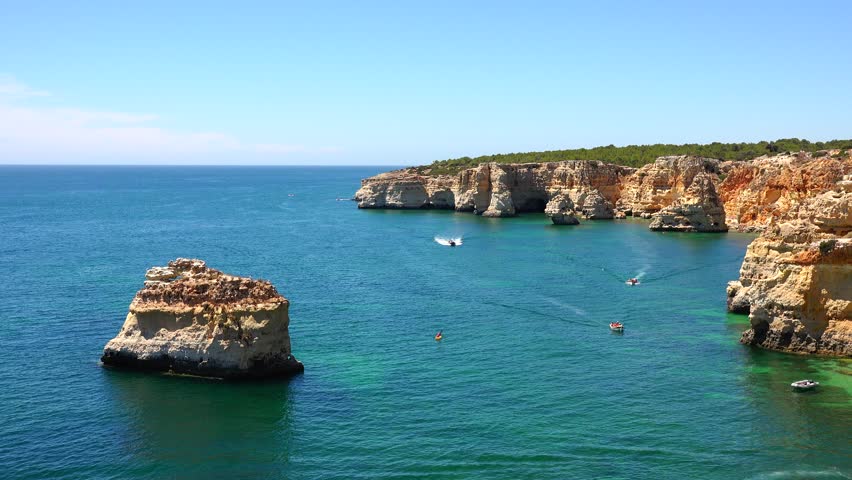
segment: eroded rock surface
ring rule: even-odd
[[[517,183],[510,176],[516,176],[510,174],[510,169],[497,164],[489,164],[490,178],[490,197],[488,205],[482,215],[486,217],[510,217],[516,214],[515,204],[513,199],[512,190],[513,185]],[[513,174],[517,172],[511,172]]]
[[[673,205],[684,196],[693,184],[697,175],[701,175],[712,182],[717,182],[721,164],[719,160],[693,156],[665,156],[657,159],[654,163],[643,166],[627,179],[622,187],[622,194],[618,205],[619,209],[628,212],[634,216],[645,218],[650,218],[653,214]],[[695,192],[691,192],[691,196],[695,197]]]
[[[632,215],[648,218],[653,214],[680,201],[683,210],[672,214],[695,219],[703,215],[707,217],[707,226],[718,222],[717,205],[702,205],[694,202],[707,197],[706,192],[689,190],[698,174],[706,176],[715,188],[722,161],[692,156],[660,157],[656,162],[638,170],[597,161],[574,161],[522,164],[504,164],[490,163],[467,169],[454,176],[443,175],[433,176],[420,174],[415,168],[390,172],[363,180],[361,189],[354,195],[361,208],[454,208],[459,211],[470,211],[490,217],[506,217],[525,212],[547,212],[555,224],[574,224],[578,217],[597,220]],[[567,198],[574,205],[567,209],[565,202]],[[709,230],[681,228],[686,231],[705,231]],[[692,211],[702,207],[704,211]]]
[[[559,193],[550,200],[546,206],[545,213],[555,225],[576,225],[580,223],[575,214],[575,205],[569,194],[565,193]]]
[[[665,156],[638,170],[598,161],[568,161],[547,163],[507,164],[488,163],[464,170],[455,175],[429,175],[412,168],[385,173],[364,180],[355,197],[360,208],[448,208],[496,217],[512,216],[518,213],[547,211],[554,223],[573,223],[572,218],[605,219],[632,216],[651,219],[659,213],[661,218],[653,224],[654,228],[684,231],[725,231],[725,226],[739,231],[760,232],[775,218],[779,218],[806,200],[829,190],[845,175],[852,174],[852,156],[847,152],[833,150],[817,156],[803,152],[760,157],[752,161],[735,162],[692,156]],[[557,207],[567,197],[575,205],[568,211],[564,205]]]
[[[408,209],[431,208],[453,208],[455,203],[452,178],[448,176],[422,176],[412,169],[405,169],[382,174],[362,180],[362,186],[355,194],[354,198],[358,203],[359,208],[393,208]]]
[[[807,200],[771,221],[765,231],[748,248],[740,273],[739,281],[730,283],[728,289],[729,309],[741,312],[748,311],[751,328],[743,334],[742,342],[774,350],[825,355],[852,356],[852,179],[848,178],[835,183],[835,189]]]
[[[526,164],[483,164],[451,176],[420,175],[414,168],[365,179],[357,196],[360,208],[420,208],[432,206],[501,217],[526,212],[545,212],[556,225],[577,225],[580,217],[592,219],[635,217],[651,219],[651,229],[683,231],[725,231],[729,228],[749,232],[765,232],[748,248],[739,280],[728,283],[728,307],[731,311],[750,314],[752,328],[743,335],[744,342],[778,350],[833,355],[850,355],[850,307],[852,292],[849,204],[852,185],[852,158],[849,151],[834,150],[816,155],[801,153],[760,157],[752,161],[734,162],[691,156],[665,156],[637,170],[596,161],[574,161]]]
[[[468,211],[491,217],[506,217],[525,212],[542,212],[555,197],[566,196],[576,205],[571,214],[592,219],[613,218],[613,209],[620,196],[622,180],[635,169],[594,161],[568,161],[549,163],[509,164],[488,163],[464,170],[455,176],[441,175],[433,176],[420,174],[413,168],[386,173],[363,180],[361,189],[354,195],[360,208],[453,208],[459,211]]]
[[[848,152],[834,151],[828,152],[834,154],[815,158],[810,154],[804,153],[778,155],[770,157],[762,157],[746,162],[726,162],[731,166],[725,179],[718,187],[719,195],[725,207],[727,223],[731,229],[749,232],[760,232],[774,219],[780,218],[792,210],[796,209],[802,202],[834,188],[837,182],[845,175],[852,174],[852,159]]]
[[[147,271],[145,285],[134,297],[124,324],[117,336],[105,345],[102,361],[105,365],[225,378],[251,378],[288,376],[303,371],[303,365],[292,356],[289,332],[288,300],[278,293],[273,285],[266,281],[228,275],[206,266],[205,262],[195,259],[177,259],[162,267],[155,267]]]
[[[706,232],[724,232],[728,230],[725,220],[725,210],[717,193],[710,173],[700,172],[693,177],[691,183],[684,193],[674,200],[673,204],[664,208],[652,216],[652,221],[648,228],[658,231]]]

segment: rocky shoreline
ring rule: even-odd
[[[728,309],[733,312],[749,314],[750,328],[742,335],[742,342],[768,349],[797,353],[842,356],[852,356],[852,175],[836,183],[836,188],[809,199],[777,219],[749,246],[737,281],[728,284]]]
[[[396,170],[364,179],[354,198],[361,209],[450,209],[493,217],[508,217],[531,212],[545,212],[554,224],[577,224],[579,219],[596,220],[632,216],[652,219],[652,229],[698,232],[721,232],[726,231],[761,232],[775,218],[780,217],[803,201],[832,189],[843,176],[852,173],[852,159],[849,152],[829,151],[819,156],[804,152],[759,157],[751,161],[733,162],[693,156],[666,156],[638,169],[597,161],[569,161],[546,163],[512,164],[489,163],[466,169],[454,175],[430,175],[415,168]]]
[[[201,260],[179,258],[162,267],[148,269],[144,286],[134,297],[124,324],[117,336],[106,344],[101,361],[108,366],[230,379],[286,377],[302,372],[305,367],[292,355],[289,333],[289,302],[269,282],[228,275],[209,267]]]
[[[825,355],[852,356],[852,220],[849,206],[852,195],[852,151],[832,150],[816,155],[804,152],[765,156],[749,161],[735,162],[692,156],[659,157],[654,163],[635,169],[598,161],[573,161],[521,164],[483,164],[452,175],[429,175],[411,167],[364,179],[354,198],[360,208],[453,209],[489,217],[508,217],[528,212],[544,212],[556,225],[575,225],[586,220],[614,219],[632,216],[650,219],[649,228],[656,231],[705,232],[733,231],[763,233],[748,248],[738,280],[728,286],[728,310],[750,315],[751,328],[743,334],[743,343],[780,351]]]

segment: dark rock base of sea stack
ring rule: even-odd
[[[730,313],[741,314],[750,314],[750,307],[749,300],[747,296],[747,290],[740,281],[732,281],[728,283],[726,292],[727,296],[727,309]]]
[[[205,262],[197,259],[177,259],[162,267],[154,267],[147,272],[144,286],[134,297],[121,330],[104,348],[101,360],[105,366],[228,379],[251,379],[288,377],[303,371],[304,367],[292,354],[289,332],[289,302],[269,282],[230,275],[206,266]]]
[[[744,344],[751,345],[770,350],[799,354],[822,355],[829,356],[852,357],[852,345],[847,341],[828,332],[818,339],[803,332],[796,332],[771,330],[766,324],[746,330],[739,341]]]
[[[173,358],[165,355],[141,359],[132,354],[114,350],[104,352],[101,361],[105,366],[121,369],[197,376],[229,380],[242,380],[288,378],[304,372],[304,365],[293,356],[261,359],[255,360],[247,369],[236,369],[232,367],[220,365],[209,360],[199,361],[192,361],[185,359]]]

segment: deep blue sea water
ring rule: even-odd
[[[384,168],[0,167],[0,479],[124,479],[199,478],[673,479],[852,478],[852,361],[808,358],[756,350],[736,343],[748,318],[725,313],[725,283],[736,276],[751,235],[654,233],[640,220],[587,222],[577,227],[554,227],[539,213],[503,220],[444,211],[359,211],[348,199],[364,178]],[[103,345],[117,333],[147,268],[180,256],[202,258],[225,272],[269,279],[290,299],[294,353],[306,366],[305,374],[288,382],[234,383],[102,369],[98,362]],[[788,383],[806,377],[823,382],[816,394],[793,394]],[[464,246],[453,249],[435,244],[435,235],[464,235]],[[606,325],[614,319],[626,323],[624,335],[612,334]],[[642,286],[626,287],[625,278],[642,275]],[[431,337],[441,328],[446,336],[440,344]]]

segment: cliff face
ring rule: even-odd
[[[619,200],[623,179],[632,173],[634,169],[593,161],[570,161],[564,162],[537,164],[513,164],[507,165],[492,163],[464,170],[455,176],[424,176],[411,169],[390,172],[363,180],[361,189],[354,195],[360,208],[453,208],[459,211],[470,211],[490,217],[512,216],[520,212],[542,212],[555,199],[567,198],[571,200],[571,212],[590,218],[613,218],[613,206]]]
[[[841,159],[826,155],[820,158],[815,158],[805,153],[799,153],[757,158],[748,162],[731,163],[726,177],[717,189],[725,208],[727,222],[730,228],[742,231],[762,231],[774,219],[779,219],[806,200],[832,189],[844,175],[852,174],[852,158],[846,153]],[[841,152],[831,151],[836,155]]]
[[[649,228],[656,230],[720,232],[732,229],[764,233],[749,246],[738,280],[728,285],[728,307],[731,311],[750,314],[751,327],[742,337],[743,342],[781,351],[852,356],[852,222],[849,205],[852,200],[852,157],[849,152],[831,151],[815,156],[807,153],[785,154],[742,162],[727,162],[692,156],[663,157],[637,170],[599,162],[571,161],[554,163],[509,165],[485,164],[461,172],[456,176],[423,176],[410,169],[365,179],[356,197],[360,208],[408,208],[441,207],[499,217],[527,211],[544,211],[555,224],[572,225],[579,223],[579,218],[618,218],[629,215],[652,219]]]
[[[670,206],[665,207],[653,216],[649,229],[659,231],[706,232],[724,232],[728,230],[725,220],[725,212],[724,207],[716,191],[713,178],[708,172],[700,172],[694,176],[689,186],[683,194],[677,197]]]
[[[382,174],[362,180],[362,186],[354,197],[360,208],[399,208],[406,209],[429,208],[452,208],[455,204],[455,198],[453,186],[453,178],[449,176],[422,176],[412,169],[405,169]]]
[[[807,200],[770,221],[768,228],[748,248],[740,273],[740,280],[728,284],[729,310],[749,313],[751,328],[743,334],[742,342],[774,350],[829,355],[852,356],[852,176],[837,182],[834,189]]]
[[[832,189],[842,176],[852,174],[852,158],[848,152],[830,151],[818,158],[806,153],[776,155],[743,162],[727,162],[695,156],[675,156],[661,157],[637,170],[597,161],[573,161],[525,164],[484,164],[462,171],[456,175],[424,175],[413,169],[400,170],[365,179],[355,197],[361,208],[450,208],[496,217],[504,217],[526,212],[546,212],[555,224],[577,224],[579,218],[596,219],[620,218],[627,215],[652,219],[651,228],[661,230],[718,232],[730,229],[760,233],[773,220],[796,208],[807,199]]]
[[[645,165],[628,178],[622,187],[623,191],[618,207],[629,214],[649,218],[654,214],[674,204],[688,191],[699,174],[707,175],[713,184],[717,183],[721,162],[718,160],[692,156],[668,156],[658,158],[653,164]],[[695,191],[691,194],[695,198]]]
[[[571,161],[537,164],[484,164],[464,170],[455,176],[427,176],[410,169],[386,173],[363,180],[361,189],[354,195],[361,208],[454,208],[459,211],[469,211],[491,217],[512,216],[520,212],[546,212],[555,224],[577,224],[579,217],[590,219],[608,219],[630,215],[649,217],[667,207],[677,206],[664,218],[660,228],[688,231],[724,231],[724,214],[715,191],[721,162],[717,160],[688,156],[663,157],[639,170],[596,161]]]
[[[102,362],[106,365],[225,378],[288,376],[302,371],[304,366],[291,355],[288,311],[289,303],[269,282],[228,275],[206,266],[204,261],[192,259],[176,259],[165,267],[154,267],[147,272],[144,289],[139,290],[131,303],[126,320],[118,335],[105,346]]]
[[[618,208],[627,214],[653,219],[648,228],[658,231],[708,232],[727,232],[724,209],[716,190],[722,163],[718,160],[692,156],[668,156],[658,158],[653,164],[645,165],[627,179],[623,187],[623,193]]]

